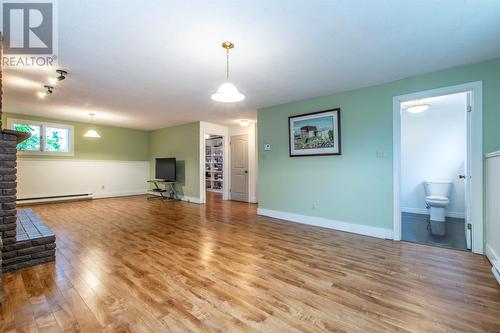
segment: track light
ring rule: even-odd
[[[58,69],[57,71],[56,69],[56,73],[59,74],[56,79],[58,80],[56,81],[61,81],[65,79],[68,74],[68,72],[67,71]]]
[[[65,79],[68,74],[68,72],[64,70],[58,69],[57,68],[56,73],[59,74],[55,77],[51,77],[49,78],[49,82],[54,85],[61,81]]]
[[[43,99],[53,93],[54,87],[49,85],[44,85],[44,87],[46,90],[47,91],[39,92],[37,94],[39,98]]]

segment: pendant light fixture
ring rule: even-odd
[[[237,88],[233,84],[229,82],[229,53],[230,49],[234,48],[234,44],[228,41],[222,42],[222,46],[226,51],[226,82],[221,85],[217,91],[217,92],[211,95],[211,99],[219,102],[228,103],[238,102],[244,100],[245,96],[239,92]]]
[[[89,138],[99,138],[101,137],[94,129],[90,129],[82,136]],[[89,113],[89,114],[91,118],[91,124],[93,124],[93,120],[94,120],[95,113]]]

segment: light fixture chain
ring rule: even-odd
[[[226,49],[226,54],[227,52],[226,57],[226,79],[229,80],[229,49]]]

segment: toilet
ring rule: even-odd
[[[449,181],[426,181],[424,184],[425,187],[426,197],[425,199],[426,205],[430,210],[430,216],[431,234],[439,236],[443,236],[446,232],[445,227],[445,210],[450,202],[449,197],[451,189],[452,183]]]

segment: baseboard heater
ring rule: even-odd
[[[50,202],[64,201],[73,200],[85,200],[92,199],[93,197],[93,193],[85,193],[81,194],[73,194],[67,195],[49,196],[40,197],[22,198],[17,198],[16,203],[20,205],[25,204],[39,203]]]

